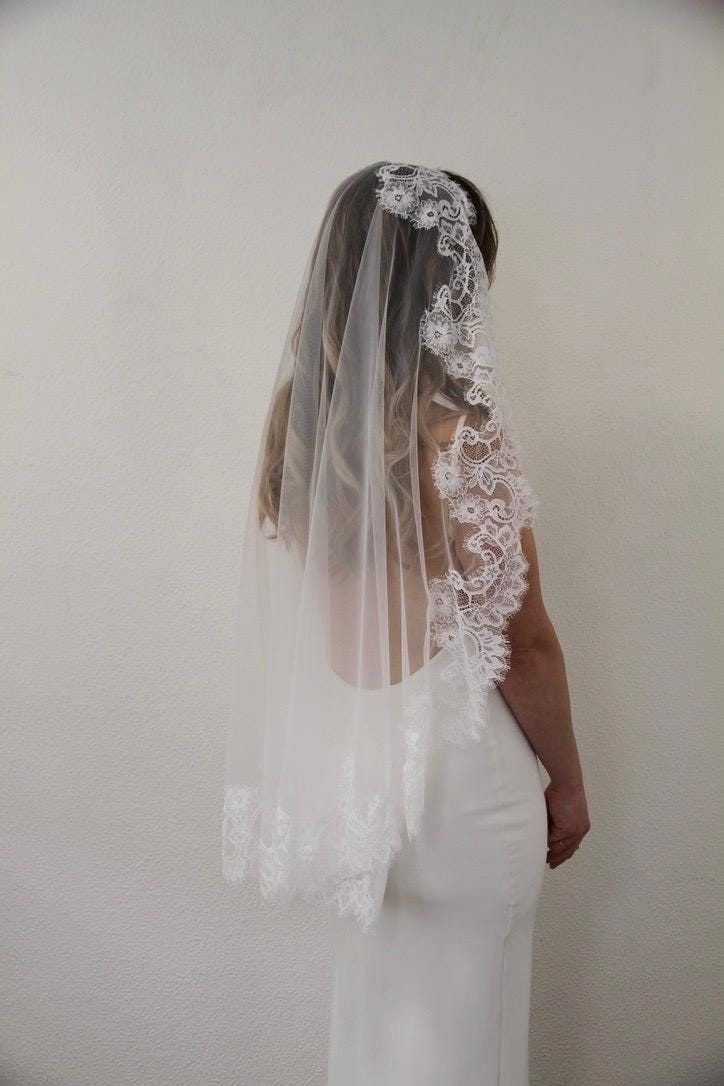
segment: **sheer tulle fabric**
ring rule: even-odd
[[[440,170],[380,162],[345,179],[329,202],[303,278],[263,431],[249,510],[241,574],[235,704],[229,731],[223,830],[223,871],[228,881],[255,880],[264,898],[311,897],[369,927],[378,916],[389,867],[405,837],[414,838],[424,809],[427,760],[434,743],[475,743],[485,727],[487,693],[508,669],[507,619],[519,607],[526,585],[520,530],[532,522],[537,502],[525,477],[503,397],[488,308],[488,278],[470,226],[474,211],[464,191]],[[429,661],[444,647],[446,659],[434,684],[429,678]]]

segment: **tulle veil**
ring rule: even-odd
[[[520,531],[532,522],[538,502],[525,476],[503,391],[490,319],[487,270],[473,232],[476,210],[466,190],[442,170],[384,161],[354,172],[333,191],[313,244],[296,302],[262,433],[249,506],[242,560],[233,710],[229,726],[223,821],[223,874],[231,882],[251,880],[266,899],[300,896],[321,902],[369,929],[378,917],[390,865],[405,840],[415,837],[423,813],[428,762],[437,743],[473,744],[486,726],[487,693],[510,666],[506,624],[526,592],[526,567]]]

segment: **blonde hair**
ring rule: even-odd
[[[392,519],[402,544],[416,551],[411,446],[413,425],[417,445],[436,450],[440,447],[430,428],[434,397],[439,391],[468,417],[471,425],[480,426],[487,412],[466,402],[462,385],[447,373],[439,358],[422,348],[419,341],[420,312],[410,312],[408,271],[413,256],[424,267],[432,289],[445,281],[446,267],[429,232],[421,231],[395,215],[384,215],[381,262],[388,275],[388,303],[386,317],[384,392],[384,469],[389,542]],[[318,380],[320,402],[316,408],[327,418],[349,310],[368,229],[375,206],[375,167],[369,167],[337,187],[319,233],[329,224],[326,257],[322,355]],[[276,537],[284,480],[293,479],[297,485],[288,489],[297,496],[308,494],[312,471],[308,426],[299,428],[291,414],[295,362],[299,349],[304,309],[290,339],[292,371],[275,393],[268,423],[258,495],[259,524]],[[335,498],[345,506],[337,522],[353,524],[360,501],[360,481],[332,425],[326,435],[326,449],[336,476]],[[448,173],[469,195],[478,216],[473,229],[491,282],[493,274],[498,238],[489,210],[477,188],[459,175]],[[309,514],[307,507],[291,510],[283,534],[305,547]],[[344,565],[345,537],[333,541],[340,563]],[[344,410],[335,413],[343,426]],[[419,366],[408,364],[419,355]]]

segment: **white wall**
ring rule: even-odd
[[[536,943],[531,1082],[538,1086],[714,1086],[724,1080],[722,756],[713,647],[720,625],[721,388],[715,355],[722,333],[721,65],[724,55],[722,9],[715,4],[608,0],[289,3],[233,0],[6,2],[0,10],[3,191],[6,561],[2,608],[7,627],[3,840],[1,1081],[4,1086],[322,1086],[326,1047],[329,959],[321,920],[303,909],[280,915],[250,906],[220,880],[219,817],[241,527],[259,428],[299,277],[327,195],[342,176],[378,158],[398,158],[461,170],[482,185],[500,226],[501,250],[494,300],[497,335],[530,471],[543,500],[537,535],[547,601],[566,653],[595,829],[574,862],[546,875]]]

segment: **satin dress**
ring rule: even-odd
[[[488,726],[480,741],[463,748],[446,741],[432,753],[428,774],[424,815],[418,835],[404,845],[390,869],[378,925],[366,933],[350,918],[332,920],[334,968],[327,1086],[528,1086],[528,1038],[534,920],[544,874],[547,849],[547,818],[542,779],[534,752],[497,687],[489,691]],[[433,681],[443,662],[445,649],[429,662]]]

